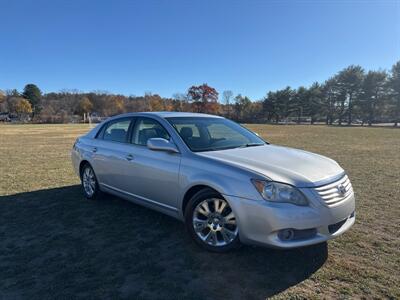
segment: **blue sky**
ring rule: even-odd
[[[145,0],[139,1],[40,1],[0,0],[0,89],[23,88],[26,83],[35,83],[45,92],[67,89],[78,89],[83,91],[104,90],[115,93],[141,95],[145,92],[152,92],[168,97],[177,92],[185,92],[190,85],[207,83],[221,92],[227,89],[250,96],[254,100],[262,98],[267,91],[290,86],[310,85],[314,81],[322,81],[350,64],[359,64],[367,69],[389,69],[394,62],[400,59],[400,1],[394,1],[218,1],[214,0],[206,1]]]

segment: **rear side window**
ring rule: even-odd
[[[102,135],[103,140],[124,143],[127,141],[128,132],[131,121],[130,119],[122,119],[124,120],[112,122],[106,126]]]

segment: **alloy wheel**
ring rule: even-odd
[[[94,173],[91,167],[86,167],[83,172],[82,179],[83,186],[86,194],[87,194],[88,197],[92,197],[94,194],[96,190],[96,181]]]
[[[194,230],[198,237],[204,242],[212,246],[225,246],[233,242],[238,234],[238,227],[236,222],[236,218],[232,210],[225,199],[211,198],[210,199],[206,199],[199,203],[194,210],[192,222]]]

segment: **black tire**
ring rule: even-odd
[[[82,190],[84,195],[86,199],[93,200],[99,200],[103,195],[103,194],[99,188],[99,186],[97,178],[93,169],[89,163],[87,163],[82,166],[80,174]],[[84,183],[84,175],[86,171],[91,172],[92,172],[94,181],[94,189],[93,193],[89,193],[87,189],[85,188]]]
[[[240,246],[239,234],[238,232],[236,236],[229,244],[225,245],[219,245],[217,246],[208,244],[199,237],[196,232],[193,223],[193,216],[195,212],[196,207],[202,202],[207,199],[215,199],[215,198],[223,200],[227,202],[221,195],[214,190],[207,188],[205,188],[196,193],[189,201],[185,209],[185,224],[188,231],[191,236],[196,243],[204,249],[213,252],[222,253],[230,251]]]

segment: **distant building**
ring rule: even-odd
[[[86,120],[86,122],[95,123],[99,123],[108,118],[103,116],[102,116],[99,114],[95,112],[88,114],[88,120]]]
[[[0,122],[10,122],[11,120],[11,119],[8,112],[0,112]]]

